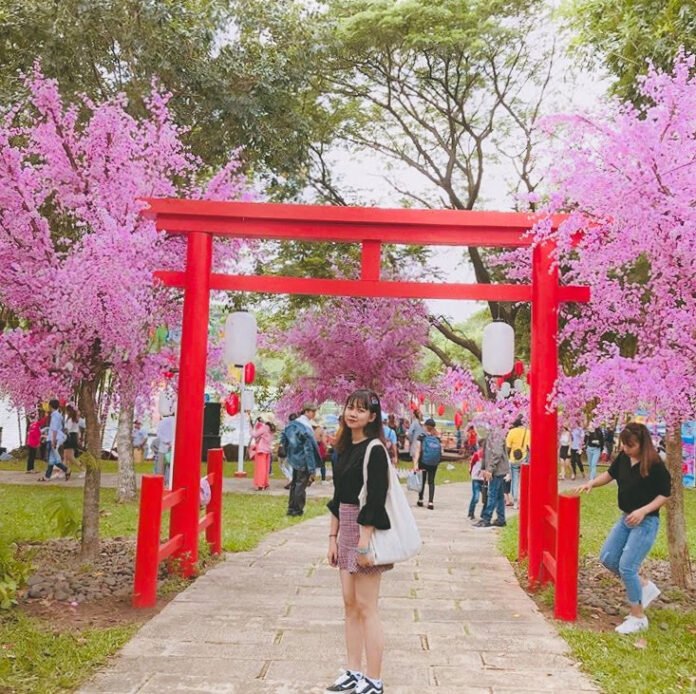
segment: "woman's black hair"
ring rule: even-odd
[[[371,414],[375,414],[374,419],[365,426],[364,433],[368,439],[378,438],[383,441],[382,414],[379,396],[373,391],[368,389],[358,389],[349,395],[345,402],[344,409],[351,405],[355,405],[368,410]],[[352,436],[350,428],[344,422],[339,430],[335,446],[336,450],[340,453],[347,449],[352,441]]]

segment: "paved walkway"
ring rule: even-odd
[[[344,661],[342,614],[338,575],[324,560],[329,518],[323,516],[271,535],[253,552],[232,554],[183,592],[142,628],[105,670],[82,688],[81,693],[155,694],[160,692],[318,694],[336,677]],[[419,557],[383,575],[381,608],[387,640],[383,674],[387,694],[564,692],[598,691],[566,656],[566,645],[517,583],[509,563],[495,550],[497,530],[473,530],[466,519],[464,503],[468,496],[468,485],[455,484],[438,487],[435,512],[416,508],[425,546]]]

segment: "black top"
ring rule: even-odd
[[[671,496],[671,477],[665,465],[661,460],[653,464],[647,477],[641,477],[639,462],[632,466],[630,457],[622,451],[614,460],[608,470],[609,475],[617,481],[618,489],[618,506],[625,513],[630,513],[650,503],[659,495],[667,497]],[[659,516],[659,510],[656,510],[647,515]]]
[[[605,444],[605,440],[604,435],[601,428],[597,428],[592,431],[588,433],[586,440],[586,445],[594,447],[603,448]]]
[[[363,468],[364,456],[370,440],[367,439],[355,445],[351,444],[339,455],[337,464],[333,467],[334,496],[327,506],[334,516],[339,517],[339,507],[340,503],[359,505],[359,495],[364,483]],[[391,527],[385,508],[385,503],[389,479],[389,464],[384,446],[376,446],[371,450],[368,466],[367,496],[365,506],[359,511],[358,524],[373,526],[378,529],[387,529]]]

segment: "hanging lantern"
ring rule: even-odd
[[[251,313],[244,311],[239,311],[229,314],[226,320],[225,329],[224,357],[227,364],[243,365],[253,361],[256,355],[257,333],[257,326],[255,317]]]
[[[64,398],[60,398],[59,401],[59,406],[62,408],[66,406],[67,402],[68,401]]]
[[[423,395],[422,393],[418,395],[418,399],[420,403],[420,404],[424,404],[425,400],[426,399],[424,393]]]
[[[253,362],[248,362],[244,367],[244,383],[248,385],[253,383],[256,374],[255,365]]]
[[[240,410],[240,400],[239,396],[235,391],[226,398],[225,403],[225,409],[228,415],[233,416],[237,414]]]
[[[531,371],[528,371],[526,375],[526,380],[528,385],[531,385]]]
[[[445,411],[445,406],[442,404],[440,404],[437,409],[437,413],[440,417],[444,415]]]
[[[514,364],[514,330],[510,325],[501,321],[496,321],[484,327],[482,343],[482,364],[485,372],[494,376],[500,376],[511,372]]]
[[[511,392],[511,384],[507,381],[505,381],[502,385],[500,389],[500,393],[503,398],[505,398],[509,396]]]
[[[417,404],[412,401],[409,404],[410,409],[412,412],[417,408]]]
[[[525,369],[524,364],[521,360],[517,360],[514,365],[513,369],[513,373],[516,377],[520,377],[524,372]]]
[[[463,419],[462,415],[458,410],[454,415],[454,419],[455,427],[459,427],[463,424]]]
[[[516,392],[521,393],[523,389],[524,385],[522,379],[518,378],[513,382],[513,387]]]
[[[499,390],[501,389],[505,381],[504,377],[500,376],[495,381],[496,389]]]

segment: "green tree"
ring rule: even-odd
[[[681,46],[688,52],[696,52],[696,3],[690,0],[569,0],[563,9],[563,13],[576,34],[575,47],[583,60],[590,66],[604,65],[616,79],[613,89],[619,96],[634,101],[638,98],[637,77],[646,74],[648,60],[663,70],[670,71]]]

